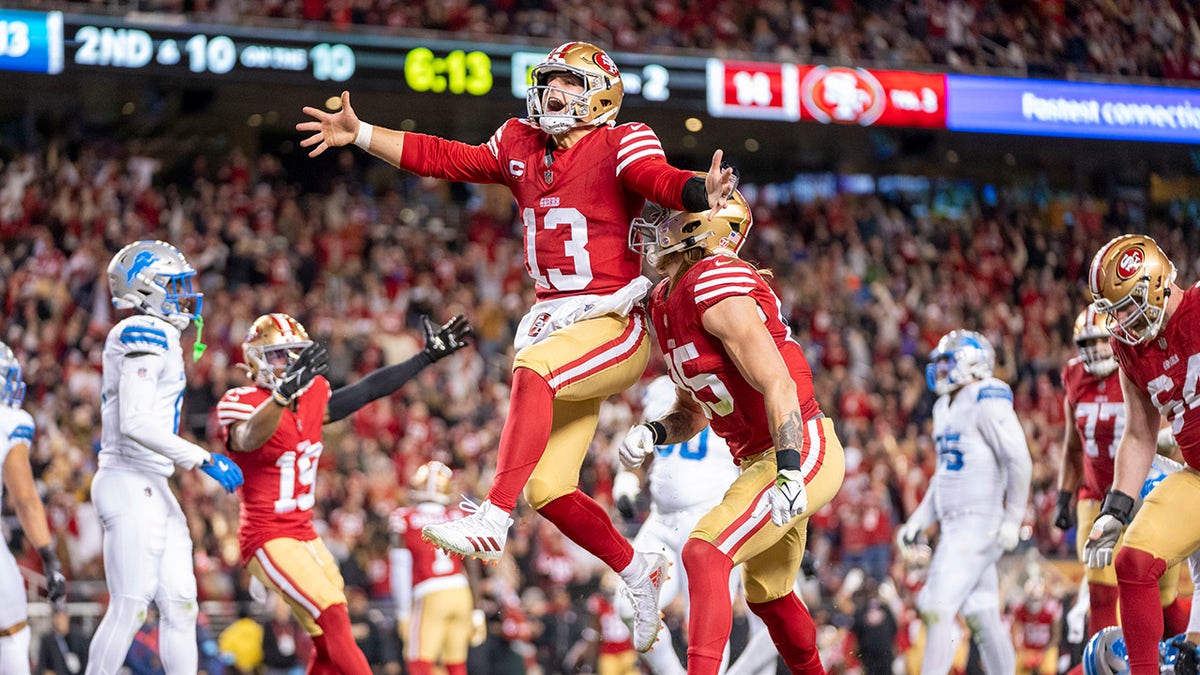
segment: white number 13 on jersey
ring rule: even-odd
[[[275,464],[280,470],[280,497],[274,503],[275,513],[287,513],[298,510],[309,510],[315,505],[315,495],[313,488],[317,475],[319,457],[323,450],[323,443],[314,444],[306,440],[298,444],[295,453],[288,452],[280,456]]]
[[[552,208],[548,210],[540,226],[533,208],[525,208],[522,215],[525,232],[525,248],[529,273],[538,285],[562,291],[575,291],[585,289],[593,279],[590,257],[586,247],[588,243],[587,219],[576,208]],[[569,228],[569,238],[565,241],[561,252],[555,251],[539,260],[536,244],[539,229],[547,231],[561,227]],[[567,263],[573,266],[573,271],[562,272]]]

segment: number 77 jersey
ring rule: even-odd
[[[1100,378],[1087,372],[1081,358],[1075,357],[1065,365],[1062,376],[1067,401],[1075,418],[1066,422],[1075,425],[1083,450],[1082,466],[1084,474],[1078,495],[1082,499],[1102,500],[1113,481],[1116,448],[1125,427],[1125,410],[1118,372],[1114,371],[1106,377]]]
[[[318,377],[298,399],[295,408],[284,409],[277,431],[257,450],[249,452],[228,451],[228,456],[242,469],[245,481],[241,489],[240,521],[238,536],[243,563],[247,563],[257,549],[270,540],[283,537],[306,541],[318,538],[312,523],[312,511],[315,501],[315,483],[322,446],[322,430],[331,389],[326,378]],[[227,448],[230,429],[234,424],[248,420],[258,406],[271,397],[271,390],[250,385],[227,391],[217,404],[218,420],[221,426],[221,437]]]

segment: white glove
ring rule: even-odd
[[[915,543],[922,529],[918,523],[910,519],[898,528],[896,534],[896,543],[899,549],[903,552]]]
[[[1101,569],[1113,563],[1113,554],[1114,548],[1124,529],[1124,525],[1110,514],[1102,514],[1096,519],[1084,548],[1084,561],[1088,568]]]
[[[653,434],[650,428],[642,424],[632,426],[621,443],[619,451],[619,458],[622,465],[626,470],[631,470],[641,466],[645,459],[654,449]]]
[[[778,472],[774,485],[768,490],[767,495],[772,521],[777,526],[785,526],[794,518],[804,512],[807,506],[807,497],[802,475],[796,469],[783,469]]]
[[[1175,449],[1178,445],[1173,434],[1172,427],[1168,426],[1160,429],[1157,435],[1156,444],[1156,448],[1159,453],[1168,452]]]
[[[991,534],[1004,552],[1010,552],[1016,548],[1020,541],[1020,523],[1008,521],[1004,521],[1000,525],[998,529]]]
[[[635,502],[640,491],[640,480],[637,475],[628,471],[619,471],[614,478],[612,490],[613,501],[616,502],[624,498]]]
[[[1075,644],[1079,644],[1083,643],[1086,635],[1087,621],[1087,616],[1089,609],[1089,603],[1083,602],[1076,602],[1067,613],[1065,619],[1067,627],[1067,638],[1069,643]]]

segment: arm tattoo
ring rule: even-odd
[[[798,410],[790,413],[778,427],[776,431],[776,451],[791,450],[798,451],[801,446],[801,429],[803,425],[803,421]]]

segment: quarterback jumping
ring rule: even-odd
[[[143,625],[149,601],[154,600],[159,612],[159,652],[167,675],[194,675],[198,668],[196,631],[197,591],[193,567],[193,547],[185,517],[167,482],[177,466],[200,469],[232,494],[243,482],[241,470],[224,456],[212,453],[178,435],[182,398],[186,386],[181,337],[188,324],[201,322],[202,295],[193,285],[196,272],[177,248],[161,241],[144,240],[127,245],[113,257],[106,271],[114,307],[138,312],[118,322],[108,333],[103,352],[102,428],[99,466],[90,489],[103,529],[103,561],[110,603],[90,643],[87,674],[114,675],[121,667],[137,630]]]
[[[927,384],[939,397],[933,409],[933,431],[938,454],[937,469],[920,504],[896,533],[901,550],[913,544],[921,532],[937,521],[941,534],[917,604],[927,631],[921,675],[944,675],[951,670],[954,654],[955,615],[962,614],[979,649],[985,671],[991,675],[1016,672],[1016,659],[1012,638],[1001,617],[996,563],[1004,551],[1011,551],[1019,544],[1019,533],[1030,490],[1032,463],[1024,432],[1016,416],[1010,386],[993,376],[995,352],[983,334],[959,329],[945,335],[931,353],[927,371]]]
[[[727,204],[702,213],[660,209],[650,220],[636,219],[630,233],[630,248],[644,255],[663,278],[651,293],[649,313],[676,392],[675,402],[661,417],[630,429],[620,451],[627,466],[640,464],[657,446],[684,443],[708,427],[726,442],[740,473],[717,504],[698,520],[681,552],[688,579],[689,609],[688,673],[714,675],[719,671],[733,620],[728,578],[733,567],[740,564],[748,608],[764,621],[779,653],[793,673],[824,674],[817,648],[816,627],[807,609],[793,590],[804,552],[807,518],[835,497],[844,477],[845,459],[831,420],[824,416],[814,394],[810,366],[780,312],[780,301],[760,271],[736,256],[754,222],[748,205],[740,193],[733,189]]]
[[[466,182],[504,184],[513,192],[524,225],[525,263],[536,289],[536,302],[517,327],[509,411],[498,447],[496,475],[485,500],[464,519],[426,527],[423,536],[450,552],[496,562],[501,556],[521,489],[530,505],[572,540],[616,571],[636,595],[634,641],[639,651],[649,650],[662,623],[656,596],[668,569],[663,556],[637,554],[612,524],[605,509],[578,488],[579,471],[595,431],[602,401],[630,387],[644,371],[650,353],[644,313],[637,304],[652,284],[640,274],[640,260],[625,248],[630,221],[640,213],[646,199],[691,211],[723,207],[734,184],[733,169],[721,167],[721,151],[715,152],[710,170],[703,180],[668,164],[659,139],[651,128],[641,123],[615,124],[624,97],[621,75],[608,53],[590,44],[572,41],[555,48],[533,70],[527,97],[527,117],[507,120],[484,144],[474,146],[432,136],[377,127],[359,120],[345,91],[336,114],[307,106],[302,111],[315,119],[299,123],[296,129],[314,133],[300,142],[313,156],[350,142],[395,166],[419,175]]]
[[[217,404],[217,412],[231,456],[245,473],[248,482],[243,486],[238,535],[242,559],[252,575],[285,600],[313,640],[317,652],[309,673],[368,675],[372,672],[352,633],[343,580],[336,562],[316,533],[312,524],[318,463],[323,449],[322,426],[346,417],[368,403],[392,393],[431,364],[464,347],[471,326],[459,315],[437,330],[425,320],[425,348],[407,361],[375,370],[354,383],[333,391],[322,374],[327,370],[327,352],[323,346],[311,340],[305,328],[292,316],[276,312],[256,318],[243,344],[243,358],[253,385],[228,390]]]
[[[1178,563],[1200,546],[1200,430],[1200,397],[1197,386],[1200,381],[1200,285],[1184,289],[1175,284],[1176,267],[1152,238],[1142,235],[1123,235],[1108,242],[1094,257],[1087,276],[1095,310],[1105,315],[1120,373],[1127,422],[1116,451],[1114,478],[1085,546],[1085,560],[1090,567],[1101,568],[1115,562],[1121,616],[1131,675],[1150,675],[1158,672],[1158,642],[1163,632],[1163,619],[1158,600],[1158,580],[1169,566]],[[1133,511],[1141,485],[1155,455],[1161,417],[1167,420],[1187,467],[1164,478],[1160,485],[1149,494],[1135,517]],[[1114,557],[1123,532],[1124,540]]]
[[[54,549],[41,498],[37,491],[29,462],[30,448],[35,430],[33,417],[21,408],[25,392],[21,366],[12,350],[5,343],[0,343],[0,463],[3,481],[0,485],[0,498],[6,487],[12,504],[26,537],[37,550],[42,561],[48,597],[53,603],[65,595],[65,577]],[[7,546],[0,546],[0,672],[18,675],[28,675],[31,634],[27,622],[26,588],[16,562]]]

